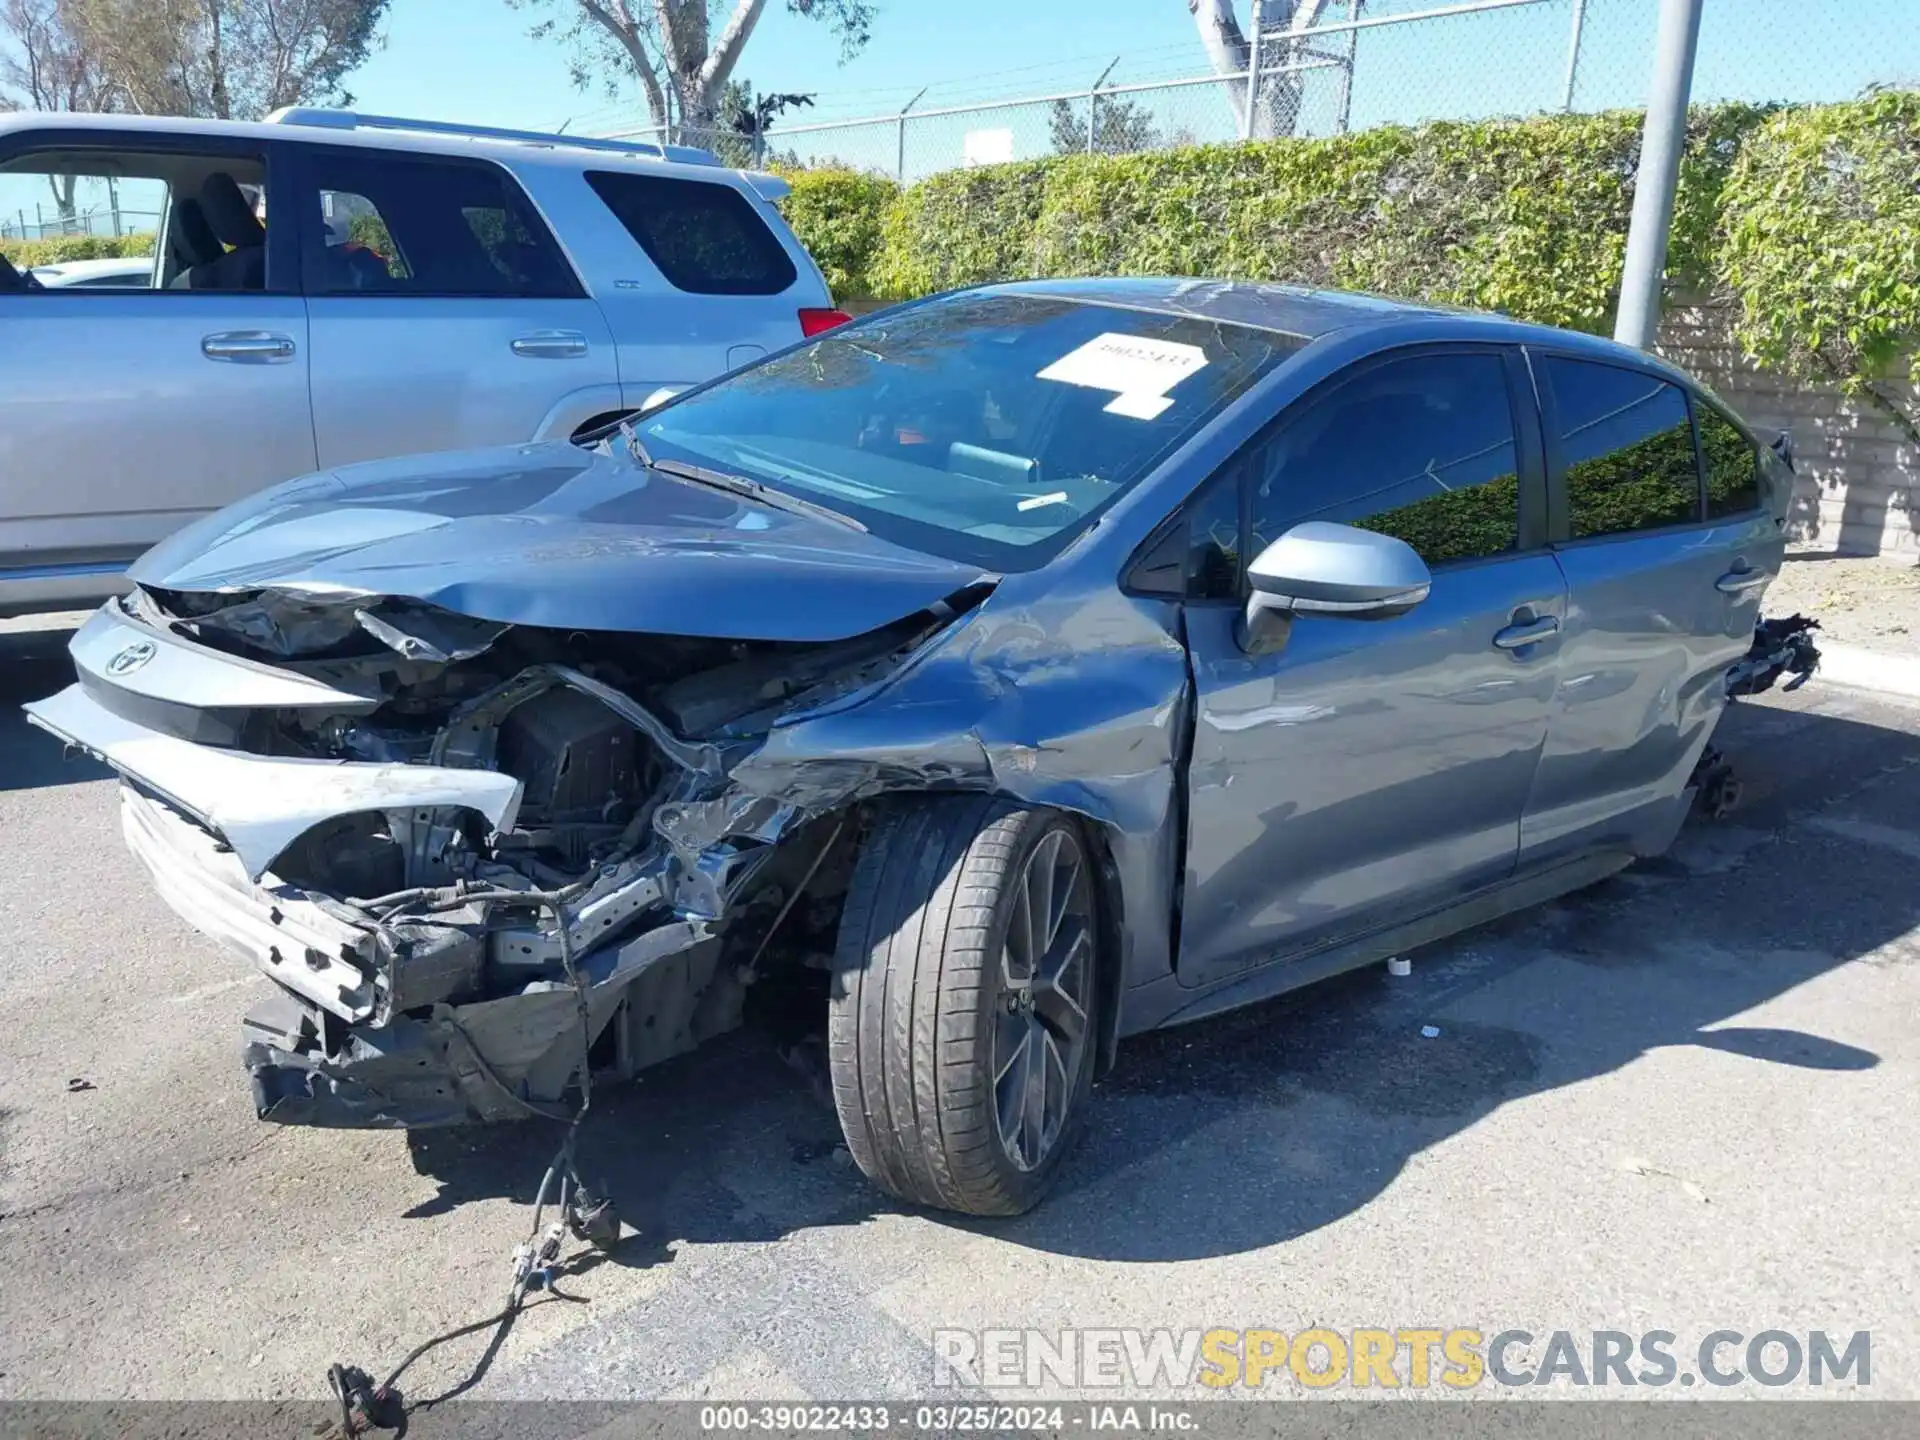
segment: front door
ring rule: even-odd
[[[1196,694],[1179,976],[1197,986],[1431,909],[1510,875],[1560,666],[1557,627],[1566,619],[1566,589],[1544,537],[1541,469],[1517,358],[1494,349],[1442,349],[1378,361],[1305,398],[1190,510],[1198,575],[1239,575],[1242,562],[1298,522],[1329,519],[1397,535],[1418,550],[1434,572],[1430,597],[1404,616],[1379,622],[1304,616],[1276,653],[1247,655],[1235,638],[1239,597],[1190,604],[1187,623]],[[1219,554],[1233,534],[1249,537],[1236,556]]]
[[[300,204],[312,346],[314,428],[321,466],[330,466],[425,451],[459,449],[569,435],[579,424],[621,407],[618,366],[612,334],[598,304],[585,293],[559,246],[512,176],[492,162],[441,157],[428,160],[367,149],[312,147],[305,152]]]
[[[17,579],[42,601],[88,599],[112,589],[123,567],[151,544],[210,510],[313,468],[306,319],[289,246],[260,222],[269,161],[264,148],[210,138],[48,130],[14,134],[0,160],[0,212],[45,220],[45,231],[102,235],[127,253],[149,255],[149,270],[108,285],[47,285],[0,294],[0,581]]]

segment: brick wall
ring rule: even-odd
[[[1895,553],[1920,554],[1920,449],[1900,426],[1870,402],[1849,400],[1832,387],[1806,384],[1759,368],[1743,358],[1729,336],[1730,307],[1716,302],[1672,306],[1662,323],[1657,348],[1663,356],[1701,378],[1767,438],[1782,428],[1792,432],[1799,481],[1789,523],[1790,536],[1819,550],[1854,554]],[[1920,415],[1920,398],[1903,380],[1882,386],[1911,415]]]

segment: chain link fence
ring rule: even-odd
[[[626,137],[703,145],[735,164],[841,165],[910,182],[942,170],[1075,152],[1116,153],[1279,136],[1318,137],[1381,125],[1640,107],[1645,104],[1658,3],[1648,0],[1325,0],[1309,29],[1263,30],[1251,44],[1248,68],[1236,74],[1163,73],[1166,58],[1120,56],[1080,86],[965,104],[922,105],[917,99],[891,114],[779,126],[764,138],[682,128],[674,137],[646,127],[617,132]],[[1920,9],[1910,0],[1705,0],[1693,91],[1694,101],[1828,101],[1849,98],[1874,85],[1920,86]]]
[[[94,203],[75,207],[72,213],[62,213],[57,204],[40,201],[12,204],[18,197],[10,194],[0,201],[6,208],[0,211],[0,240],[35,240],[74,236],[122,237],[156,229],[160,217],[156,211],[117,208],[107,203]]]

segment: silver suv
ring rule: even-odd
[[[822,276],[773,206],[787,187],[775,176],[724,169],[704,151],[296,108],[255,124],[111,115],[31,114],[0,117],[0,219],[28,227],[36,210],[86,215],[96,233],[153,233],[152,268],[122,285],[45,286],[0,259],[0,614],[92,603],[121,588],[126,564],[181,525],[272,483],[310,471],[413,452],[569,437],[666,390],[703,381],[840,321]]]

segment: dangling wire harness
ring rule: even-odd
[[[539,1184],[529,1236],[513,1251],[513,1275],[505,1305],[496,1313],[432,1338],[416,1347],[378,1384],[360,1367],[336,1363],[328,1369],[327,1382],[339,1405],[342,1430],[350,1438],[378,1429],[404,1431],[408,1417],[466,1393],[484,1377],[533,1291],[546,1290],[556,1299],[585,1303],[554,1288],[554,1281],[569,1268],[561,1254],[568,1232],[604,1254],[612,1251],[619,1239],[620,1223],[611,1198],[591,1192],[580,1178],[576,1157],[576,1139],[592,1101],[590,1004],[588,982],[576,963],[565,904],[589,884],[584,880],[555,891],[465,891],[456,896],[425,890],[398,893],[373,903],[387,907],[379,922],[384,926],[403,911],[445,909],[479,898],[538,905],[553,917],[562,967],[575,992],[579,1021],[579,1105],[569,1117],[536,1104],[509,1087],[480,1059],[481,1071],[495,1087],[534,1117],[562,1121],[566,1131]],[[396,1383],[415,1361],[439,1346],[489,1328],[494,1332],[470,1375],[446,1392],[409,1404]],[[547,1203],[558,1180],[557,1219],[545,1225]]]

